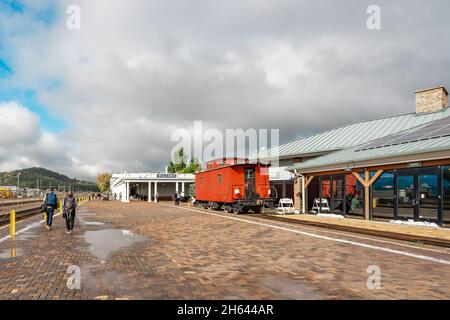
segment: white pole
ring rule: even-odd
[[[157,202],[156,196],[157,192],[157,181],[155,181],[155,197],[154,202]]]

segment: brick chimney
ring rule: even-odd
[[[448,93],[446,89],[443,86],[439,87],[432,88],[419,90],[415,92],[416,96],[416,113],[424,113],[431,112],[440,111],[448,107]]]

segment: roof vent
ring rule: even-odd
[[[419,90],[415,92],[416,96],[416,113],[425,113],[439,111],[446,109],[448,106],[448,93],[446,89],[442,86],[438,87]]]

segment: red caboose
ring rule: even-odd
[[[269,170],[269,165],[258,163],[250,163],[246,160],[229,161],[228,159],[220,163],[216,161],[207,165],[207,170],[197,173],[195,179],[196,204],[205,208],[222,209],[228,212],[238,213],[243,212],[245,213],[251,210],[256,213],[260,213],[266,203],[270,203],[274,200],[270,197]]]

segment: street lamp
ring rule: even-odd
[[[21,173],[19,171],[17,174],[17,191],[19,195],[20,193],[20,177]]]

